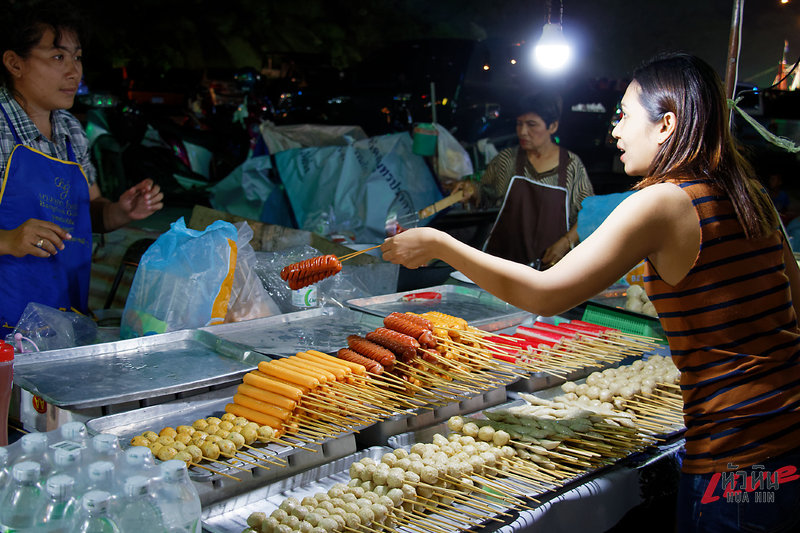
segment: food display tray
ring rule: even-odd
[[[418,290],[349,300],[345,303],[351,308],[384,318],[393,312],[404,312],[423,313],[429,311],[437,311],[465,319],[472,326],[489,331],[495,331],[513,326],[532,316],[531,314],[505,302],[476,286],[468,287],[453,285],[440,285]],[[430,293],[438,294],[440,297],[429,299]]]
[[[287,497],[294,497],[301,501],[306,497],[312,497],[319,492],[325,492],[337,483],[346,483],[350,480],[349,469],[352,463],[368,457],[378,461],[386,453],[393,452],[392,448],[376,446],[365,449],[283,480],[241,495],[221,501],[215,505],[204,507],[202,514],[203,530],[212,533],[240,533],[248,527],[247,518],[254,512],[262,512],[269,516]],[[437,525],[437,529],[452,531],[459,531],[463,525],[454,521],[453,515],[458,513],[459,504],[455,504],[448,515],[434,513],[430,515]],[[409,527],[395,526],[398,532],[418,532],[422,526]],[[504,506],[494,505],[497,511],[507,510]]]
[[[333,353],[347,346],[347,336],[352,334],[363,335],[383,325],[382,320],[376,316],[345,308],[320,308],[234,323],[206,327],[201,329],[207,332],[226,340],[243,345],[264,354],[283,356],[290,356],[304,350],[311,349],[328,353]]]
[[[305,471],[236,496],[223,499],[212,505],[203,506],[202,517],[203,530],[212,533],[240,533],[248,527],[246,521],[252,512],[264,512],[268,516],[273,511],[278,508],[285,498],[293,496],[300,500],[307,496],[312,496],[318,492],[325,492],[336,483],[347,483],[349,479],[349,468],[352,463],[366,457],[370,457],[377,460],[385,453],[393,451],[384,447],[372,447],[333,460]]]
[[[340,433],[318,444],[304,443],[302,448],[275,443],[264,445],[255,445],[255,449],[244,450],[248,455],[241,454],[218,463],[203,461],[202,465],[211,468],[214,472],[195,466],[189,468],[190,477],[195,483],[204,506],[223,499],[246,492],[254,488],[295,474],[310,467],[323,464],[354,452],[356,448],[353,433]],[[220,417],[224,412],[225,404],[231,402],[236,387],[230,387],[206,394],[200,399],[172,402],[102,417],[87,422],[87,427],[91,433],[108,433],[118,436],[123,449],[128,448],[131,437],[149,430],[158,432],[165,427],[175,427],[179,425],[191,425],[196,419],[214,416]],[[274,465],[276,458],[287,466]]]
[[[452,416],[475,412],[488,407],[500,404],[507,401],[506,387],[497,387],[468,398],[452,402],[440,407],[419,409],[385,419],[361,430],[355,437],[359,448],[385,445],[391,437],[400,433],[417,430],[435,425],[445,421]]]
[[[258,362],[269,359],[262,354],[199,330],[182,330],[157,335],[106,343],[51,351],[27,353],[16,358],[14,366],[14,382],[22,388],[41,397],[50,404],[61,408],[82,409],[150,399],[178,394],[236,381],[249,371],[257,367]]]

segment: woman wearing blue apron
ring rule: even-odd
[[[63,310],[88,311],[88,295],[91,266],[92,232],[104,232],[119,228],[131,221],[145,218],[162,207],[162,195],[157,185],[147,179],[127,191],[114,203],[101,196],[89,155],[87,138],[79,121],[65,110],[71,108],[82,76],[81,51],[77,23],[68,9],[38,5],[36,9],[6,17],[1,31],[3,68],[0,94],[0,270],[0,336],[12,331],[28,302],[35,302]]]

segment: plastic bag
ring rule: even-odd
[[[219,219],[202,231],[188,229],[182,216],[178,221],[172,223],[170,229],[159,237],[143,255],[133,280],[123,313],[120,334],[122,339],[186,329],[192,329],[223,322],[228,310],[236,265],[238,231],[233,224]]]
[[[474,171],[472,161],[469,154],[453,135],[443,126],[436,124],[436,128],[438,132],[437,149],[438,154],[437,171],[439,177],[444,178],[459,179],[465,176],[472,175]]]
[[[79,313],[62,311],[42,304],[31,302],[25,308],[14,330],[6,337],[5,341],[13,345],[18,353],[62,349],[91,344],[96,342],[98,331],[97,324],[90,318]]]
[[[366,297],[396,292],[399,266],[391,263],[379,263],[367,265],[356,265],[344,262],[342,271],[315,284],[317,288],[317,306],[322,307],[346,307],[346,302],[351,299]],[[256,252],[257,263],[255,270],[269,294],[284,313],[300,311],[304,309],[292,305],[292,292],[280,277],[282,268],[295,262],[321,255],[320,251],[308,245],[304,245],[273,252]]]
[[[398,216],[415,212],[441,199],[442,195],[432,174],[422,157],[413,154],[411,136],[407,133],[397,133],[364,139],[342,147],[315,147],[282,151],[275,155],[275,163],[300,229],[317,232],[320,225],[324,226],[322,235],[343,233],[352,234],[357,242],[381,242],[385,237],[385,225],[389,207],[399,196],[403,201],[403,209]]]
[[[235,224],[238,230],[237,255],[236,265],[230,302],[224,322],[235,322],[274,315],[281,313],[280,309],[267,292],[255,271],[256,261],[256,252],[250,244],[253,236],[253,229],[245,222],[240,222]]]

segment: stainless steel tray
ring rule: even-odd
[[[76,409],[105,406],[194,390],[209,386],[233,382],[257,366],[258,362],[268,359],[259,353],[199,330],[184,330],[162,334],[94,345],[26,354],[17,358],[14,365],[14,380],[17,385],[41,397],[49,403],[58,407]]]
[[[366,298],[350,299],[346,303],[350,308],[383,317],[395,312],[406,312],[423,313],[427,311],[437,311],[465,319],[470,325],[490,331],[495,331],[516,325],[532,315],[501,300],[478,287],[465,287],[454,285],[440,285],[423,289]],[[423,292],[433,292],[441,294],[441,299],[417,301],[405,301],[403,298],[409,295]]]
[[[355,438],[359,448],[384,445],[395,435],[405,432],[418,430],[444,422],[452,416],[475,412],[507,401],[507,394],[506,387],[500,386],[459,401],[455,401],[433,409],[418,409],[411,413],[405,413],[385,419],[361,430]]]
[[[381,318],[350,309],[326,307],[246,321],[206,327],[203,330],[221,338],[247,346],[261,353],[282,356],[290,356],[307,349],[312,349],[328,353],[332,353],[347,346],[347,336],[353,334],[362,335],[383,325]]]
[[[336,483],[347,483],[349,479],[349,468],[352,463],[366,457],[370,457],[377,460],[393,449],[382,447],[372,447],[343,457],[249,492],[240,494],[203,508],[202,517],[203,530],[213,533],[240,533],[248,527],[246,521],[252,512],[264,512],[268,515],[274,510],[278,508],[285,498],[293,496],[301,500],[318,492],[325,492]]]
[[[203,466],[211,468],[214,472],[195,466],[189,467],[190,478],[194,481],[204,506],[224,498],[243,493],[254,488],[289,476],[313,466],[325,463],[353,452],[357,449],[353,433],[335,435],[320,444],[303,444],[304,449],[275,443],[257,446],[253,449],[244,450],[248,455],[241,454],[218,463],[202,462]],[[207,394],[201,399],[193,399],[189,401],[177,401],[93,419],[86,423],[90,433],[109,433],[118,436],[123,448],[128,448],[131,437],[149,430],[158,432],[166,426],[191,425],[196,419],[223,415],[225,403],[230,403],[236,387],[230,387]],[[274,465],[276,458],[287,466]]]
[[[346,483],[350,480],[349,469],[351,464],[366,457],[379,461],[384,454],[392,452],[392,448],[380,447],[371,447],[278,482],[218,503],[219,504],[203,508],[202,518],[203,530],[213,533],[240,533],[248,527],[246,521],[252,512],[262,512],[269,516],[287,497],[294,497],[301,501],[306,497],[312,497],[319,492],[325,492],[337,483]],[[430,515],[437,525],[439,531],[460,531],[465,524],[455,522],[452,517],[459,512],[460,504],[454,504],[448,517],[442,514],[432,513]],[[404,527],[397,525],[397,532],[420,532],[424,526],[412,527]],[[497,511],[506,510],[504,506],[492,505]]]

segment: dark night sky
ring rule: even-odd
[[[714,66],[722,76],[727,56],[733,9],[733,0],[564,0],[564,34],[577,44],[575,70],[595,76],[624,77],[640,62],[661,50],[682,50],[697,54]],[[800,55],[800,2],[793,0],[789,5],[781,5],[778,0],[746,0],[744,7],[739,75],[739,80],[761,84],[771,82],[784,47],[784,39],[788,39],[791,63]],[[493,3],[501,12],[508,3],[508,27],[523,39],[527,30],[534,37],[541,31],[545,2],[526,2],[531,6],[528,13],[515,10],[520,3],[501,1]],[[553,2],[554,11],[558,2]]]
[[[379,41],[426,36],[500,37],[515,41],[531,41],[539,37],[545,16],[545,0],[299,0],[280,2],[272,0],[170,0],[140,0],[110,8],[105,0],[75,0],[91,17],[97,37],[87,54],[114,55],[116,63],[141,60],[152,65],[193,66],[265,66],[265,56],[276,51],[318,52],[339,63],[351,61]],[[659,51],[679,49],[699,54],[722,74],[727,54],[734,0],[563,0],[565,35],[577,44],[573,74],[597,77],[625,77],[639,63]],[[782,6],[778,0],[745,0],[739,80],[762,84],[771,82],[783,49],[784,39],[788,39],[791,63],[800,55],[800,0]],[[552,0],[553,16],[557,17],[559,0]]]

